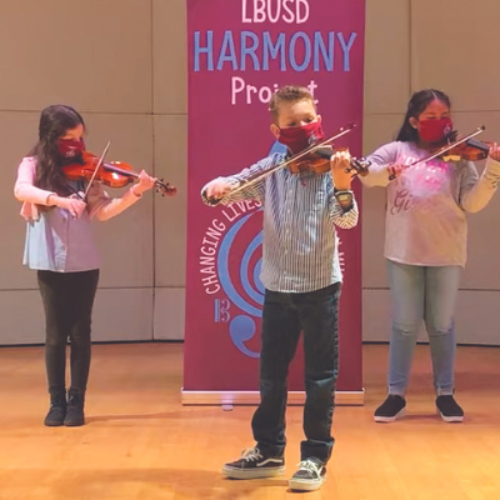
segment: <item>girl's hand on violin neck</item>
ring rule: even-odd
[[[87,204],[79,198],[74,194],[69,197],[63,197],[51,195],[50,200],[52,204],[61,208],[68,210],[73,217],[78,218],[80,217],[87,207]]]
[[[500,162],[500,147],[496,144],[498,143],[492,143],[494,144],[490,147],[489,154],[490,158],[491,158],[496,161]]]
[[[334,187],[340,190],[350,190],[352,178],[356,173],[353,169],[350,168],[350,163],[351,157],[348,151],[337,151],[331,158],[330,162],[331,166],[331,171]]]
[[[212,199],[219,200],[223,198],[226,194],[230,192],[233,187],[231,183],[227,181],[223,178],[217,178],[207,184],[205,191],[205,195],[207,199]]]
[[[145,192],[151,189],[155,186],[156,179],[150,176],[143,170],[139,173],[139,181],[135,186],[134,184],[133,190],[136,194],[140,196]]]

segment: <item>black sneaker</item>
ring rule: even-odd
[[[319,489],[326,479],[326,469],[323,463],[319,459],[311,458],[300,462],[298,466],[298,469],[289,481],[289,486],[292,491],[313,491]]]
[[[406,402],[404,398],[398,395],[389,395],[382,405],[378,407],[375,412],[374,417],[375,421],[380,422],[392,422],[399,418],[403,416],[405,412]]]
[[[447,422],[462,422],[464,418],[464,413],[463,409],[459,406],[452,395],[442,395],[437,397],[436,401],[436,405],[439,413],[442,419]]]
[[[244,451],[241,458],[233,462],[227,463],[223,466],[222,472],[226,477],[234,479],[248,479],[265,478],[277,476],[283,474],[285,470],[284,457],[279,457],[267,456],[261,453],[257,447]]]

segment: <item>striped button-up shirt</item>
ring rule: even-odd
[[[286,168],[281,168],[274,173],[238,192],[228,195],[222,201],[223,205],[246,199],[256,199],[264,205],[263,262],[260,279],[267,290],[289,293],[301,293],[319,290],[342,280],[338,249],[338,239],[333,225],[346,229],[354,227],[358,220],[358,207],[353,197],[353,206],[346,211],[339,205],[334,195],[332,177],[329,172],[321,175],[307,174],[306,176],[293,174]],[[283,161],[286,155],[280,153],[275,153],[236,175],[225,178],[236,185],[245,181]]]

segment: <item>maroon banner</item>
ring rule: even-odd
[[[184,391],[258,391],[258,360],[260,348],[260,327],[264,289],[259,277],[262,255],[262,207],[255,200],[211,208],[204,205],[199,197],[202,187],[215,177],[233,174],[269,155],[271,151],[282,147],[270,133],[269,101],[274,91],[286,84],[305,85],[314,96],[326,135],[331,136],[348,123],[355,123],[357,127],[334,145],[348,147],[355,157],[361,154],[363,90],[364,22],[365,0],[188,0],[189,132],[186,313]],[[338,231],[344,276],[340,313],[340,372],[337,391],[362,391],[361,326],[361,228],[359,224],[354,230]],[[289,390],[303,391],[302,354],[299,350],[290,370]],[[357,180],[355,190],[358,203],[362,195]]]

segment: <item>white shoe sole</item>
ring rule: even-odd
[[[398,419],[402,418],[406,413],[406,407],[401,410],[394,416],[392,417],[374,416],[374,420],[377,422],[382,423],[388,423],[396,421]]]
[[[271,469],[236,469],[224,466],[222,469],[222,472],[224,476],[230,479],[260,479],[276,477],[284,474],[285,470],[285,466],[275,468]]]
[[[444,421],[448,423],[459,423],[463,422],[464,418],[464,416],[446,416],[441,413],[439,409],[437,409],[437,413],[442,419]]]
[[[294,480],[293,478],[289,480],[289,486],[292,491],[314,491],[320,489],[323,484],[326,478],[326,473],[320,480],[316,481]]]

